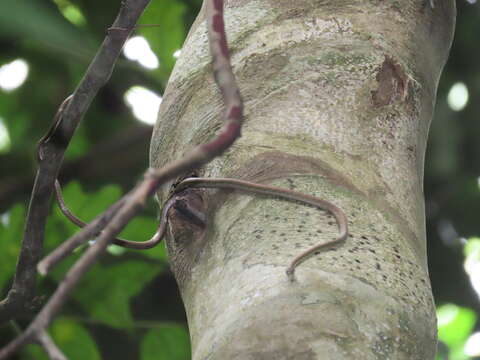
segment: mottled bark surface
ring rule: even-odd
[[[346,243],[317,254],[297,268],[297,283],[288,282],[284,270],[295,255],[317,242],[337,236],[336,222],[329,214],[295,203],[225,191],[193,190],[186,197],[209,216],[207,230],[200,229],[172,211],[168,247],[172,265],[186,307],[191,333],[194,359],[392,359],[425,360],[434,358],[436,339],[436,320],[426,264],[423,183],[423,160],[438,80],[453,37],[454,0],[436,0],[433,10],[425,0],[382,1],[258,0],[226,0],[225,19],[235,73],[245,102],[245,121],[242,138],[223,156],[198,171],[199,176],[231,177],[286,187],[324,198],[342,207],[349,218],[350,235]],[[221,126],[223,106],[212,76],[203,11],[191,30],[166,91],[151,145],[151,165],[157,167],[177,158],[197,144],[211,139]],[[168,187],[158,197],[165,199]]]

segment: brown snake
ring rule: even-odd
[[[259,194],[276,197],[311,205],[323,210],[330,212],[336,219],[339,229],[339,235],[335,239],[317,244],[305,250],[296,256],[290,263],[286,271],[286,273],[290,280],[294,280],[294,272],[296,267],[303,261],[312,254],[321,249],[336,244],[345,240],[348,234],[348,223],[345,213],[338,207],[328,201],[309,195],[283,188],[240,180],[228,178],[202,178],[193,177],[182,180],[176,187],[174,193],[168,200],[162,210],[159,228],[152,238],[146,241],[140,242],[131,241],[119,238],[114,238],[113,243],[120,246],[133,249],[149,249],[157,245],[163,238],[166,232],[168,220],[168,211],[175,204],[176,200],[175,195],[187,188],[220,188],[238,190],[243,192]],[[59,182],[56,179],[55,186],[56,197],[62,212],[67,218],[79,227],[83,227],[87,224],[81,220],[72,213],[65,204]]]

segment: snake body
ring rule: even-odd
[[[126,248],[142,250],[151,248],[157,245],[163,238],[166,232],[168,220],[168,212],[171,207],[175,205],[176,199],[176,194],[178,194],[187,188],[219,188],[236,190],[244,192],[282,198],[291,201],[296,201],[316,207],[322,210],[325,210],[333,214],[337,221],[339,229],[339,234],[335,239],[317,244],[305,250],[296,256],[290,263],[286,271],[287,276],[292,280],[294,275],[295,268],[308,257],[323,248],[331,246],[344,241],[348,235],[348,222],[345,213],[339,207],[328,201],[313,196],[288,189],[241,180],[229,178],[211,178],[191,177],[183,180],[176,187],[174,192],[164,205],[160,218],[160,223],[157,231],[151,239],[141,242],[131,241],[119,238],[114,239],[113,243]],[[72,222],[81,227],[87,225],[72,213],[68,208],[64,202],[60,185],[57,180],[55,183],[55,191],[57,200],[62,211]]]

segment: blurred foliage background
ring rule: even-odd
[[[480,32],[480,5],[474,0],[458,0],[457,30],[450,60],[443,75],[438,94],[436,112],[431,129],[426,160],[425,181],[429,266],[438,312],[440,345],[438,359],[463,360],[480,358],[480,221],[480,146],[475,142],[480,135],[479,111],[480,75],[478,36]],[[36,167],[34,151],[36,143],[48,129],[58,105],[75,88],[118,11],[120,0],[0,0],[0,290],[4,296],[11,282],[22,235],[25,211]],[[128,42],[109,83],[101,90],[68,149],[60,178],[65,188],[65,199],[72,209],[85,220],[91,220],[137,181],[148,164],[148,146],[153,123],[167,80],[188,30],[201,6],[201,0],[153,0],[139,23],[159,25],[155,27],[139,27]],[[184,311],[174,279],[169,271],[163,246],[144,252],[135,252],[112,246],[106,256],[86,276],[51,327],[52,336],[70,359],[97,359],[190,360],[190,348]],[[74,228],[53,205],[46,232],[46,253],[75,232]],[[150,237],[157,227],[157,207],[153,204],[123,232],[124,237],[141,240]],[[39,280],[39,293],[46,297],[53,291],[58,281],[75,259],[65,260],[50,276]],[[17,321],[0,327],[0,347],[31,321],[32,313]],[[26,348],[18,355],[17,359],[45,359],[41,349],[33,345]]]

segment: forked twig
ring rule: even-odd
[[[223,18],[223,1],[213,0],[207,0],[206,8],[209,42],[213,66],[214,76],[222,95],[225,105],[225,113],[226,123],[218,136],[211,142],[197,146],[182,158],[159,169],[149,169],[145,175],[144,180],[127,195],[123,198],[125,202],[122,210],[129,214],[128,219],[134,216],[161,184],[207,163],[213,158],[222,154],[240,135],[240,131],[243,118],[243,103],[231,68]],[[67,241],[38,264],[39,273],[45,274],[51,267],[70,253],[77,247],[101,231],[100,226],[96,226],[94,234],[91,226],[84,229],[89,232],[88,236],[82,231]],[[105,223],[101,218],[106,214],[98,216],[95,221]],[[164,211],[168,211],[169,205]]]
[[[5,299],[0,302],[0,324],[32,309],[36,303],[35,295],[36,289],[36,265],[42,254],[46,220],[49,212],[50,206],[49,200],[51,196],[54,182],[62,162],[64,153],[75,131],[99,89],[108,81],[115,63],[125,42],[139,17],[150,0],[124,0],[113,26],[128,29],[122,33],[108,33],[80,83],[70,99],[64,101],[57,113],[54,123],[46,136],[40,142],[38,148],[40,161],[33,188],[26,220],[25,231],[12,285]]]
[[[0,351],[0,359],[5,359],[26,343],[32,341],[46,329],[67,298],[70,292],[84,274],[97,260],[114,238],[125,226],[143,207],[148,197],[152,196],[161,184],[205,164],[215,157],[220,155],[239,137],[243,117],[242,102],[230,64],[227,44],[223,20],[223,0],[207,0],[206,11],[210,48],[212,54],[215,79],[221,91],[226,109],[226,123],[218,136],[211,142],[197,146],[182,159],[167,165],[160,169],[149,169],[146,173],[142,182],[95,220],[76,235],[78,241],[82,241],[100,232],[98,239],[81,257],[72,267],[61,282],[54,293],[23,334],[18,337]],[[75,100],[75,94],[67,108],[71,108]],[[112,218],[105,227],[107,217]],[[57,170],[52,181],[52,186],[56,176]],[[122,27],[115,23],[113,27]],[[123,7],[129,7],[127,2]],[[63,128],[61,123],[57,127]]]

